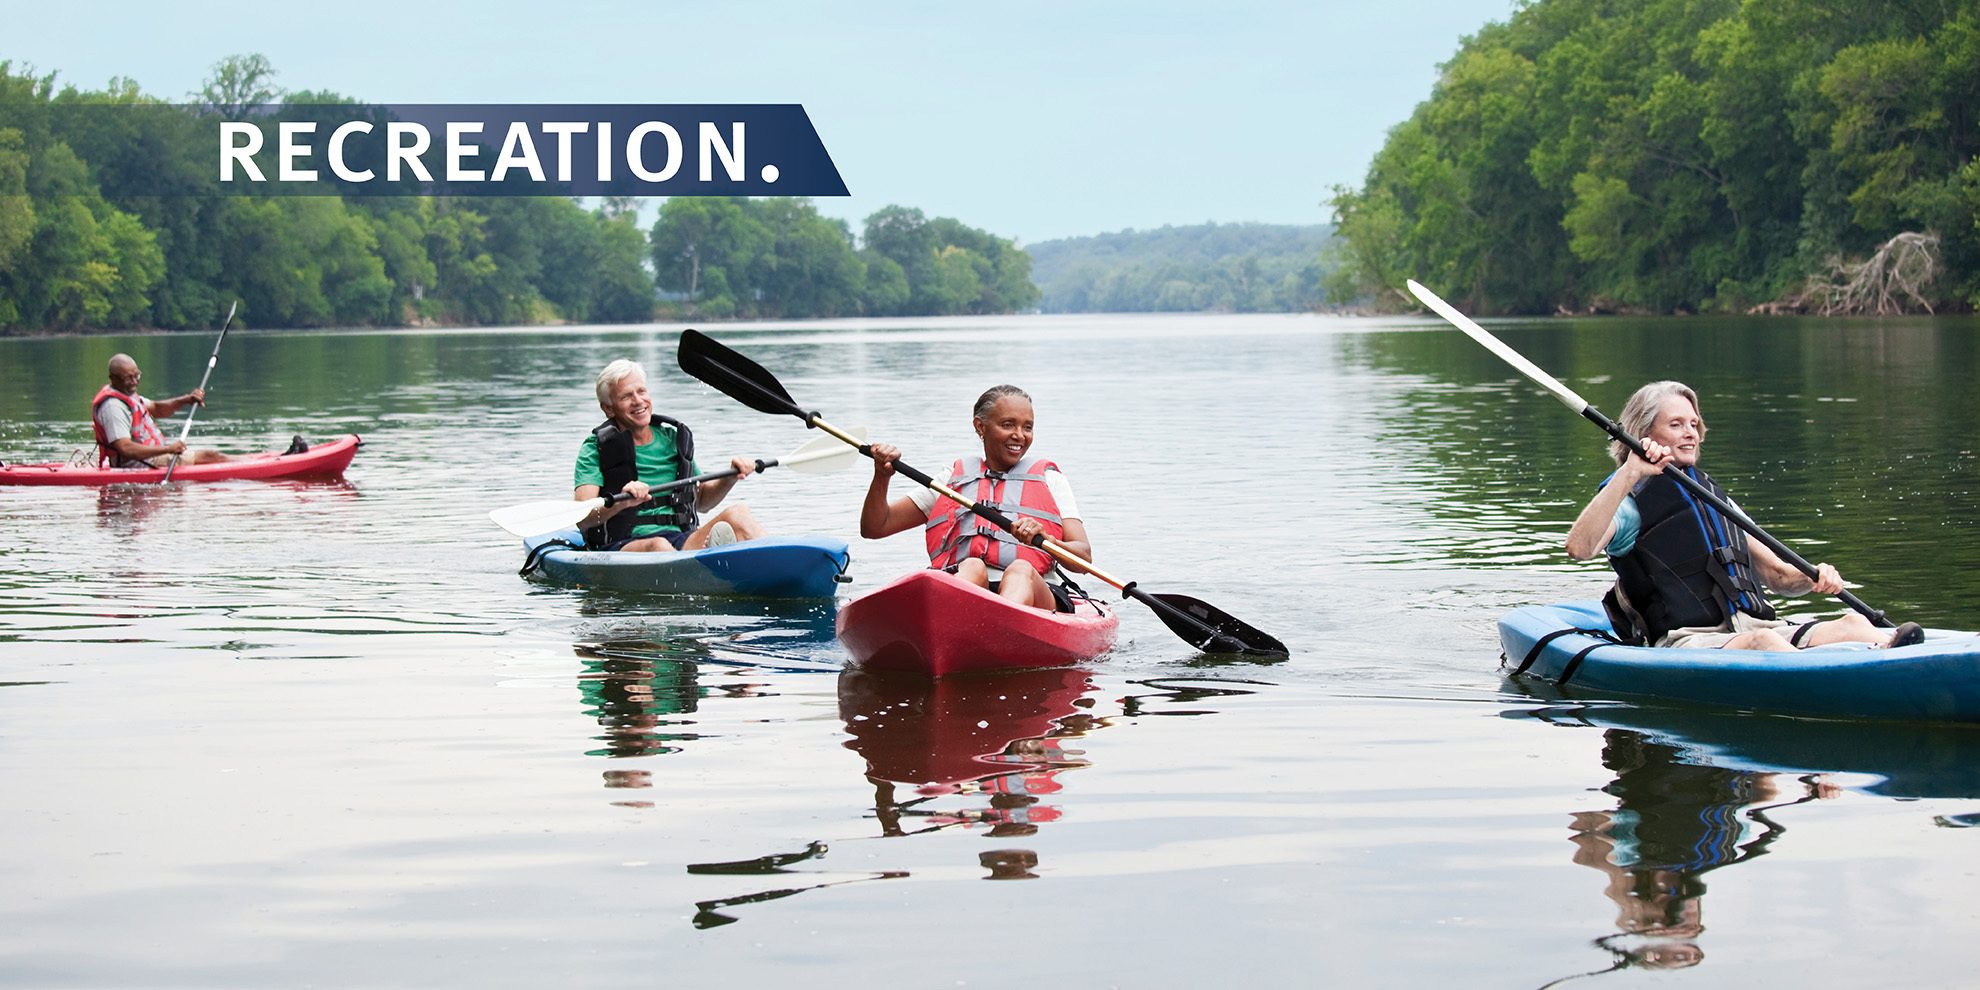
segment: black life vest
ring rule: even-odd
[[[686,485],[658,496],[646,505],[618,513],[604,523],[584,530],[586,546],[596,549],[629,538],[634,528],[641,525],[675,526],[684,531],[693,531],[698,524],[697,485]],[[619,493],[631,481],[639,480],[633,436],[609,420],[594,429],[602,478],[601,494],[608,496]],[[694,451],[691,431],[683,422],[654,413],[651,418],[653,428],[670,427],[675,431],[676,452],[674,481],[692,476]]]
[[[1644,482],[1634,495],[1642,524],[1631,552],[1610,558],[1622,600],[1647,643],[1655,644],[1674,628],[1725,626],[1735,610],[1763,620],[1777,618],[1756,575],[1746,533],[1678,483],[1661,474]],[[1704,472],[1693,467],[1687,472],[1717,497],[1726,498],[1724,491]]]

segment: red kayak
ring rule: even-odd
[[[330,479],[342,475],[362,442],[358,435],[348,435],[337,440],[321,442],[300,453],[268,452],[238,457],[226,462],[197,465],[181,465],[171,473],[173,482],[248,479]],[[165,478],[166,468],[134,469],[114,469],[56,463],[10,464],[0,467],[0,485],[69,485],[74,486],[161,482]]]
[[[1074,613],[1054,613],[1006,603],[1003,599],[943,571],[929,569],[913,572],[842,607],[837,617],[837,635],[855,663],[867,669],[914,673],[930,677],[1069,665],[1098,656],[1114,646],[1119,620],[1112,610],[1099,602],[1081,601]]]

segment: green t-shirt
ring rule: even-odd
[[[652,430],[653,439],[644,446],[635,445],[635,460],[639,479],[651,487],[677,480],[675,465],[677,454],[676,430],[671,426],[655,423]],[[596,436],[588,434],[582,443],[574,471],[574,488],[589,485],[603,487],[604,481],[599,462]],[[679,526],[646,524],[636,524],[630,535],[636,539],[680,530]],[[690,463],[690,475],[700,474],[698,465]]]

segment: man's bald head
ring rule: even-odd
[[[108,364],[108,377],[112,387],[127,394],[134,394],[136,386],[141,376],[141,372],[136,362],[128,354],[118,353],[110,358]]]

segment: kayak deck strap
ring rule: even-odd
[[[1570,627],[1551,632],[1537,639],[1515,670],[1515,674],[1525,674],[1536,661],[1547,645],[1560,637],[1572,634],[1592,635],[1615,642],[1606,630]],[[1575,657],[1577,663],[1581,658]]]
[[[1576,652],[1563,667],[1554,681],[1558,685],[1565,686],[1574,675],[1585,658],[1596,649],[1611,645],[1628,645],[1616,637],[1608,629],[1571,627],[1553,631],[1538,638],[1514,671],[1514,675],[1525,674],[1537,660],[1547,646],[1558,638],[1573,634],[1580,634],[1597,638],[1597,642]]]
[[[575,544],[561,538],[555,538],[537,545],[529,550],[523,565],[518,572],[518,576],[526,578],[541,567],[548,553],[558,549],[586,550],[583,545]]]
[[[1564,667],[1556,680],[1556,684],[1560,686],[1566,686],[1586,657],[1595,650],[1605,646],[1622,644],[1607,642],[1597,642],[1575,653]]]

